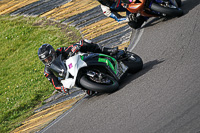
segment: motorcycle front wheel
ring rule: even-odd
[[[162,13],[164,15],[167,17],[177,17],[183,15],[183,11],[179,8],[176,8],[168,6],[161,4],[156,3],[152,3],[151,8],[151,10]],[[180,3],[177,4],[180,5]]]
[[[102,82],[98,80],[98,81],[94,79],[96,78],[92,77],[91,77],[87,75],[83,75],[80,79],[80,85],[86,89],[87,89],[98,92],[105,93],[111,93],[117,90],[119,86],[118,82],[112,77],[108,75],[106,75],[103,77],[105,79],[100,79],[105,81],[103,82]]]

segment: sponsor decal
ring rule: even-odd
[[[72,67],[73,67],[71,62],[68,66],[70,70]]]

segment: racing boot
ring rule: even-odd
[[[89,95],[87,96],[91,96],[95,94],[97,92],[89,90],[88,90],[84,91]]]
[[[138,16],[139,17],[135,17],[135,19],[131,21],[128,22],[128,24],[131,28],[136,29],[140,28],[143,24],[143,23],[149,19],[148,17]]]
[[[109,55],[113,55],[117,53],[118,51],[118,47],[110,48],[106,47],[102,47],[102,52],[105,54]]]

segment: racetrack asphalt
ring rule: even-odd
[[[169,20],[152,19],[143,27],[144,31],[139,41],[132,51],[141,56],[144,62],[144,69],[140,72],[134,75],[127,77],[117,92],[109,94],[98,95],[90,98],[86,98],[75,108],[71,112],[67,113],[55,123],[40,132],[51,133],[81,133],[120,133],[124,132],[129,133],[196,133],[200,132],[200,54],[200,23],[200,8],[199,1],[185,0],[182,7],[185,14],[178,18],[173,18]]]

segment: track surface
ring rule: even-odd
[[[120,87],[120,90],[110,95],[105,94],[88,98],[57,122],[43,130],[41,132],[52,133],[112,133],[183,133],[195,133],[200,132],[200,51],[200,6],[198,0],[187,0],[183,2],[183,8],[185,15],[179,18],[175,18],[165,21],[154,19],[145,25],[142,37],[133,51],[142,57],[144,62],[144,69],[140,72],[134,75],[130,75]]]

